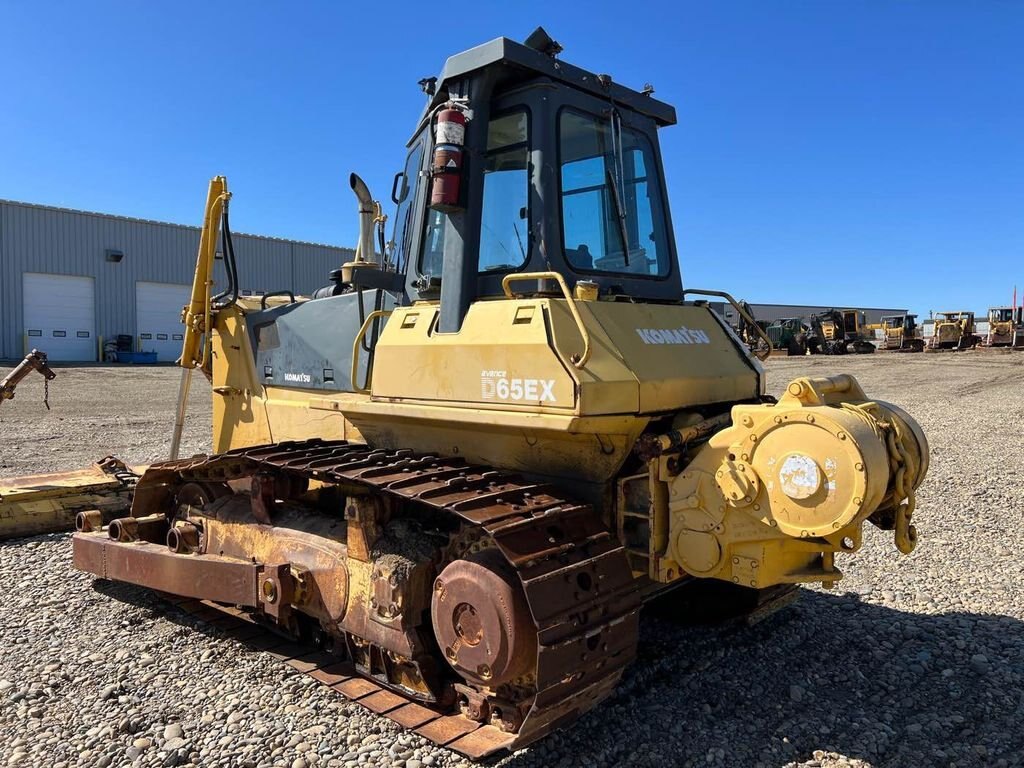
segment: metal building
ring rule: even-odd
[[[122,335],[132,335],[136,351],[157,351],[160,360],[173,361],[181,351],[180,310],[187,302],[193,274],[200,230],[196,227],[0,200],[0,359],[19,359],[28,348],[37,347],[57,361],[91,361],[100,359],[102,340]],[[354,256],[350,249],[259,236],[236,234],[233,238],[243,292],[254,295],[285,289],[306,294],[327,283],[329,272]],[[223,268],[218,261],[218,283],[224,284]]]

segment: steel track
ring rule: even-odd
[[[469,465],[461,459],[418,454],[405,450],[384,450],[343,442],[316,439],[233,450],[221,455],[154,464],[139,483],[138,493],[180,482],[228,482],[266,471],[296,475],[320,482],[361,485],[377,493],[452,516],[490,538],[517,575],[536,626],[537,653],[525,719],[514,733],[456,712],[438,711],[408,698],[381,680],[363,678],[350,662],[307,645],[287,641],[250,622],[237,611],[221,620],[223,627],[238,638],[277,657],[351,699],[435,743],[476,759],[507,749],[517,749],[570,722],[609,696],[636,652],[641,586],[632,576],[624,550],[590,506],[566,498],[555,486],[530,483],[514,473]],[[214,608],[192,599],[171,598],[187,611],[203,615]]]

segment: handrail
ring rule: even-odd
[[[502,282],[502,288],[506,298],[515,298],[510,288],[511,283],[520,281],[549,279],[554,280],[558,283],[583,340],[584,348],[582,354],[570,356],[570,360],[576,369],[583,369],[588,361],[591,354],[591,347],[590,336],[580,315],[574,299],[563,276],[556,272],[545,271],[541,272],[513,273],[504,276]]]
[[[770,339],[764,331],[755,321],[729,293],[722,291],[688,288],[683,291],[684,296],[689,293],[725,298],[747,323],[750,327],[755,328],[757,333],[766,344],[766,348],[763,355],[756,351],[752,350],[752,352],[759,360],[764,361],[769,357],[772,349],[772,344]]]
[[[296,301],[294,293],[290,290],[285,289],[264,294],[261,298],[261,309],[266,311],[267,305],[267,299],[275,297],[286,296],[289,298],[291,303],[295,303]]]
[[[368,369],[366,381],[366,386],[361,388],[357,386],[358,375],[359,349],[363,338],[367,332],[372,322],[381,317],[388,317],[392,314],[392,310],[374,310],[367,315],[354,340],[353,344],[352,361],[350,373],[350,379],[353,391],[358,393],[365,394],[370,393],[370,379],[372,371]]]

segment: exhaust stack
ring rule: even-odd
[[[376,211],[376,205],[365,182],[355,173],[350,173],[350,186],[358,200],[359,226],[359,238],[354,261],[342,265],[342,278],[344,282],[351,282],[354,266],[366,267],[371,265],[379,266],[373,242],[373,228]]]

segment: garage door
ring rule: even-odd
[[[180,357],[182,349],[183,327],[180,317],[182,309],[189,301],[191,287],[187,285],[147,282],[139,281],[136,285],[136,303],[138,350],[143,351],[154,351],[158,353],[158,360],[164,362],[174,362]]]
[[[93,361],[97,359],[98,349],[95,328],[94,280],[90,277],[37,273],[23,273],[24,325],[28,347],[41,349],[53,361]]]

